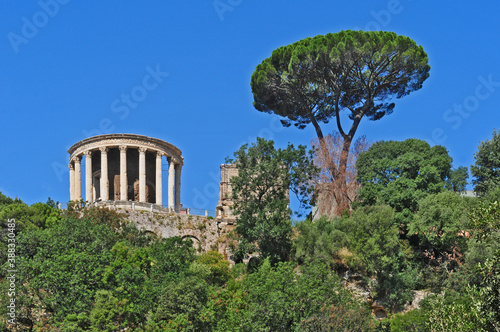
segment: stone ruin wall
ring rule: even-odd
[[[216,251],[222,254],[226,260],[232,261],[231,253],[229,249],[229,243],[231,243],[230,233],[234,230],[235,225],[233,220],[228,220],[217,218],[213,218],[195,215],[189,215],[174,213],[143,211],[135,211],[118,209],[117,211],[125,215],[127,219],[135,223],[139,229],[143,229],[154,234],[160,238],[166,238],[178,236],[184,239],[189,237],[193,242],[193,244],[198,253],[204,253],[210,250]]]

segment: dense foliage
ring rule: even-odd
[[[157,239],[137,229],[113,210],[91,208],[82,211],[66,211],[58,222],[46,228],[33,227],[24,229],[17,234],[17,246],[16,319],[18,328],[40,331],[116,331],[126,329],[141,331],[181,330],[186,331],[284,331],[301,330],[319,320],[328,321],[328,310],[343,310],[368,326],[374,324],[368,313],[342,286],[339,278],[323,264],[316,262],[305,264],[297,271],[293,262],[281,263],[273,267],[267,259],[251,274],[247,274],[236,266],[240,273],[232,274],[228,263],[218,252],[209,252],[196,256],[191,240],[184,241],[179,238]],[[6,316],[7,296],[1,296],[1,329],[7,329]],[[3,277],[0,284],[1,292],[7,292],[9,280]],[[7,263],[2,268],[3,273],[8,269]],[[309,321],[312,316],[317,320]]]
[[[496,188],[500,185],[500,131],[494,131],[491,139],[480,143],[477,151],[474,156],[475,164],[471,166],[471,173],[474,178],[472,182],[474,185],[474,189],[479,195],[484,196]]]
[[[445,148],[441,146],[430,147],[425,141],[414,139],[408,139],[402,142],[396,141],[383,141],[375,143],[365,152],[360,155],[357,161],[358,179],[362,186],[360,193],[360,199],[364,205],[374,205],[377,201],[392,206],[397,212],[412,213],[416,211],[418,200],[432,193],[437,193],[443,190],[446,179],[450,176],[452,159],[448,154]]]
[[[443,147],[430,147],[424,142],[416,140],[376,143],[359,162],[358,171],[374,201],[364,200],[351,213],[332,219],[307,220],[292,228],[288,206],[288,189],[297,193],[305,204],[308,197],[307,186],[315,170],[304,148],[275,149],[272,142],[259,140],[255,145],[242,147],[234,156],[241,173],[233,183],[243,200],[237,202],[235,211],[241,211],[237,233],[241,248],[259,251],[260,259],[231,266],[219,252],[211,251],[197,255],[191,241],[179,238],[157,239],[138,229],[116,212],[97,208],[58,210],[52,200],[31,205],[0,195],[2,266],[0,277],[0,330],[69,331],[455,331],[498,331],[500,315],[500,192],[493,190],[483,197],[465,197],[456,192],[463,184],[465,173],[459,167],[453,180],[450,157]],[[16,219],[16,328],[7,322],[9,279],[9,220]],[[376,320],[372,310],[385,310],[389,318]],[[415,309],[415,292],[426,295]],[[394,182],[408,184],[389,191]]]

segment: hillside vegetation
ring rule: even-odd
[[[191,242],[178,237],[159,239],[140,230],[114,211],[94,208],[79,210],[71,206],[66,211],[60,211],[53,200],[28,206],[20,200],[0,195],[1,247],[0,302],[0,331],[265,331],[498,331],[500,318],[500,187],[491,186],[478,197],[465,197],[452,190],[459,187],[463,177],[452,177],[451,159],[443,147],[430,147],[423,141],[409,140],[402,142],[379,142],[357,159],[361,194],[351,211],[333,219],[324,217],[314,222],[308,219],[293,228],[289,219],[278,218],[292,216],[279,201],[288,199],[280,190],[277,197],[267,193],[266,204],[251,200],[238,208],[265,209],[279,207],[285,214],[270,214],[264,210],[265,232],[258,232],[260,220],[253,220],[257,212],[246,214],[245,232],[235,233],[234,238],[245,245],[233,248],[236,258],[258,253],[248,264],[238,263],[231,267],[221,254],[211,251],[198,255]],[[245,163],[249,167],[259,167],[257,172],[274,171],[274,186],[293,186],[293,174],[306,175],[293,167],[306,166],[312,161],[301,149],[274,150],[273,143],[260,140],[250,147],[244,146],[235,157],[252,156],[263,163]],[[376,320],[371,307],[376,305],[387,312],[387,319]],[[416,306],[410,306],[418,289],[429,295]],[[269,179],[263,174],[251,174],[247,181]],[[259,147],[266,146],[267,164],[259,154]],[[12,298],[15,304],[15,324],[10,324],[11,316]],[[355,294],[348,286],[354,279],[358,288]],[[290,156],[303,158],[301,163],[291,162]],[[235,195],[245,198],[236,185]],[[308,191],[301,186],[304,201]],[[15,268],[15,280],[9,271]],[[369,162],[373,155],[377,163]]]

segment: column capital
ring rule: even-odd
[[[128,148],[129,147],[125,145],[121,145],[120,144],[119,149],[121,152],[126,152]]]
[[[106,153],[108,151],[108,147],[101,147],[98,149],[102,152],[100,153]]]
[[[145,153],[147,150],[147,148],[143,147],[139,147],[139,149],[138,147],[139,153],[144,154],[145,154]]]
[[[80,155],[81,156],[76,156],[71,159],[70,162],[79,163],[81,162],[82,156]]]
[[[156,151],[156,157],[159,158],[157,157],[162,158],[164,155],[164,153],[159,151]]]
[[[87,157],[90,156],[92,156],[92,151],[91,150],[87,150],[82,153]]]
[[[71,171],[75,169],[73,162],[74,161],[70,161],[69,166],[68,164],[70,171]]]

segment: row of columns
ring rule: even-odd
[[[175,163],[172,157],[167,157],[169,164],[168,189],[168,207],[179,211],[180,207],[181,163]],[[82,156],[77,156],[69,163],[70,173],[70,196],[72,201],[77,201],[81,200],[81,162]],[[101,147],[101,167],[100,188],[101,200],[105,201],[109,200],[108,161],[108,147]],[[128,195],[127,160],[127,146],[119,146],[120,154],[120,201],[127,201]],[[146,148],[139,147],[139,202],[146,202]],[[162,159],[163,153],[156,151],[156,165],[155,184],[156,204],[162,205],[163,199]],[[85,175],[86,181],[85,196],[87,202],[93,202],[92,167],[92,151],[88,150],[83,153],[86,159]]]

